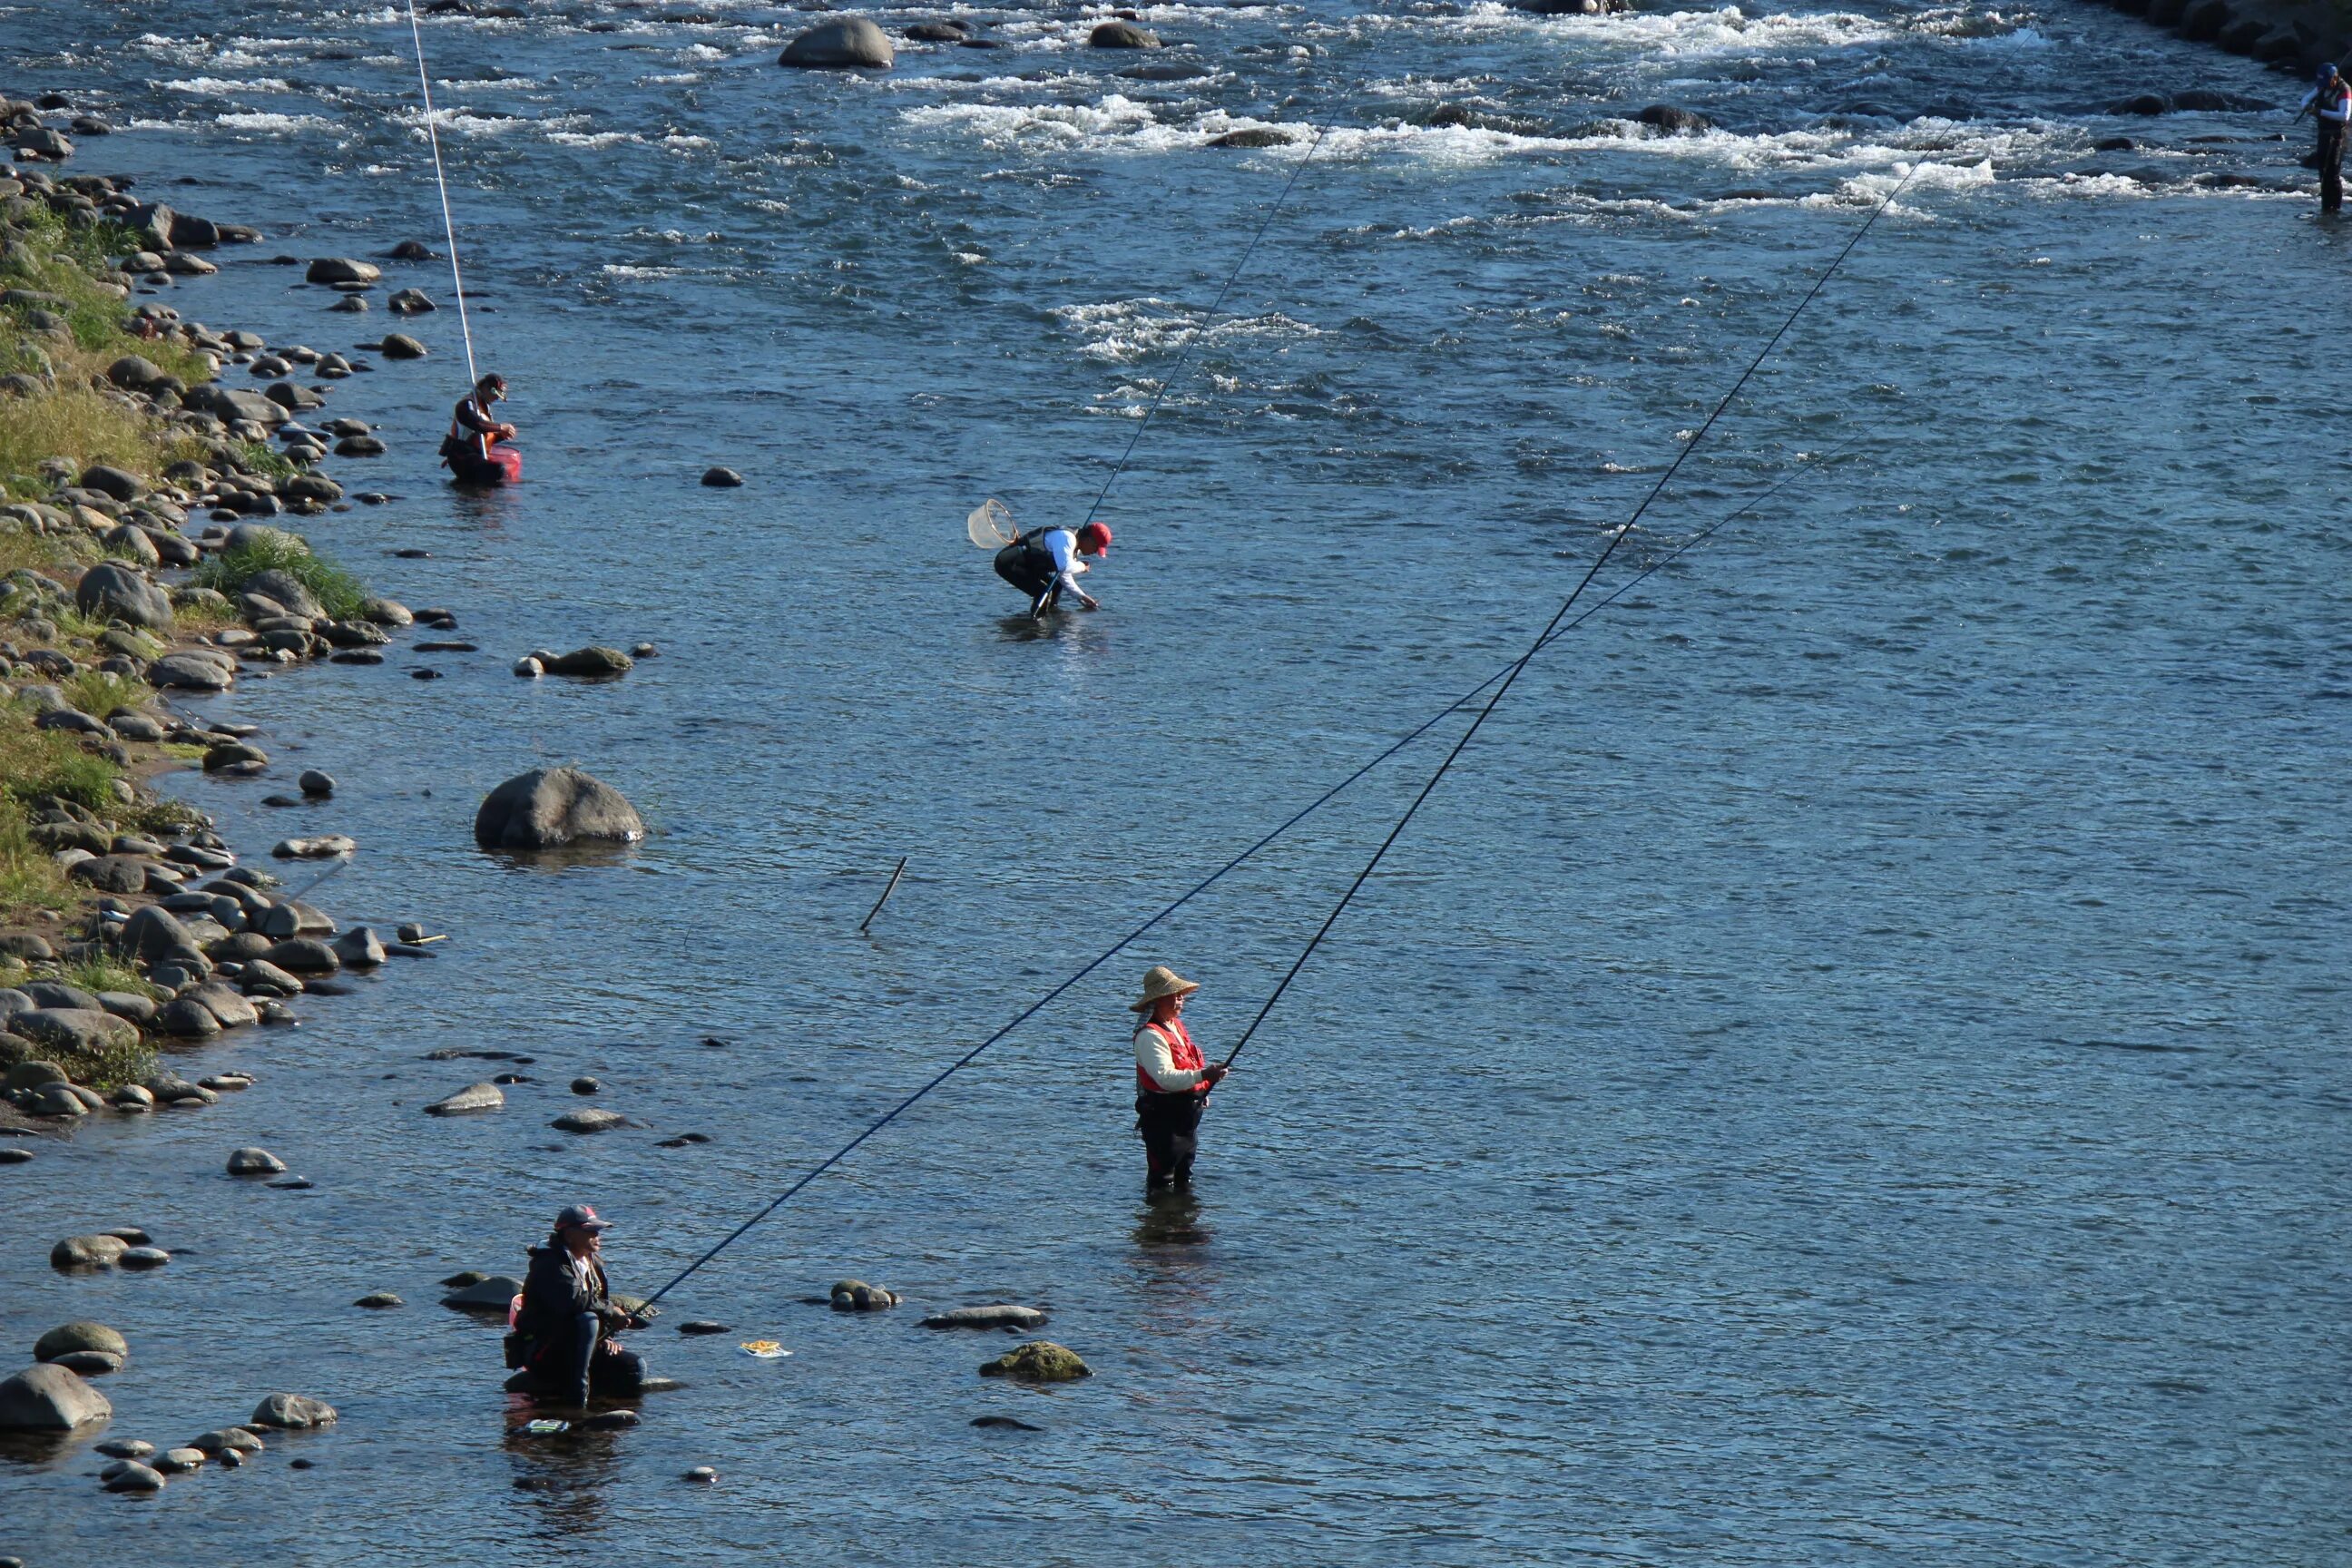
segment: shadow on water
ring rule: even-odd
[[[38,1431],[18,1430],[0,1431],[0,1464],[37,1468],[57,1468],[79,1457],[81,1449],[105,1431],[109,1423],[98,1420],[69,1431]]]
[[[445,488],[452,499],[452,513],[457,521],[493,531],[503,531],[521,504],[509,485],[478,486],[452,480]]]
[[[604,1489],[615,1477],[618,1431],[583,1429],[575,1426],[559,1433],[533,1433],[528,1428],[535,1409],[530,1399],[519,1397],[510,1403],[503,1447],[511,1461],[513,1488],[539,1503],[538,1529],[546,1536],[560,1538],[602,1532],[611,1522],[604,1499]]]
[[[1150,1194],[1131,1236],[1139,1247],[1149,1250],[1202,1247],[1213,1239],[1213,1232],[1202,1222],[1202,1205],[1196,1195],[1188,1190]]]
[[[586,842],[550,849],[529,850],[481,849],[483,858],[511,871],[548,873],[583,868],[620,867],[634,862],[640,841],[624,842],[607,840]]]
[[[1024,612],[1003,617],[998,621],[999,640],[1007,643],[1027,643],[1072,639],[1098,640],[1102,629],[1093,624],[1097,618],[1088,612],[1056,609],[1041,618],[1034,618]]]

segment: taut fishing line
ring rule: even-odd
[[[406,9],[418,70],[427,133],[445,226],[456,300],[467,363],[468,386],[478,384],[478,377],[447,189],[417,16],[414,0],[407,0]]]
[[[1507,668],[1495,689],[1363,867],[1274,989],[1223,1061],[1231,1067],[1370,877],[1538,652],[1546,645],[1587,588],[1739,393],[1892,203],[1924,164],[1916,164],[1879,203],[1736,381],[1604,549],[1523,655]]]

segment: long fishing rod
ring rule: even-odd
[[[1223,1061],[1227,1068],[1237,1058],[1377,868],[1501,701],[1612,556],[1746,385],[1878,220],[1925,164],[1916,164],[1879,203],[1756,355],[1682,449],[1522,656],[1515,661],[1358,874],[1265,1002]]]
[[[1119,953],[1368,774],[1413,743],[1517,667],[1523,659],[1495,672],[1475,687],[1459,696],[1174,899],[908,1095],[832,1155],[794,1182],[769,1204],[688,1265],[646,1300],[656,1302],[920,1100]],[[1807,466],[1786,475],[1714,523],[1673,548],[1576,617],[1551,629],[1540,646],[1549,647],[1709,537],[1780,491],[1818,472],[1841,453],[1874,432],[1864,426]]]
[[[1079,526],[1093,522],[1168,394],[1185,371],[1196,348],[1208,338],[1225,300],[1307,166],[1313,161],[1333,122],[1327,121],[1318,125],[1306,155],[1297,164],[1209,307],[1201,328],[1187,339],[1177,363],[1160,381],[1126,447]]]

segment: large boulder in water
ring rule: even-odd
[[[895,63],[895,47],[877,25],[860,16],[829,21],[793,37],[780,57],[779,64],[811,68],[888,68]]]
[[[474,832],[478,845],[487,849],[542,849],[584,841],[634,841],[646,836],[642,818],[621,793],[576,768],[538,769],[505,782],[488,795],[478,813]]]
[[[87,570],[76,588],[76,605],[82,615],[97,621],[120,620],[133,626],[168,630],[173,626],[173,612],[168,594],[132,567],[116,563],[102,563]]]
[[[1113,20],[1100,23],[1091,30],[1087,42],[1089,47],[1113,49],[1156,49],[1162,47],[1161,40],[1150,31],[1128,21]]]
[[[0,1430],[68,1431],[110,1418],[113,1411],[106,1396],[66,1367],[43,1363],[0,1382]]]

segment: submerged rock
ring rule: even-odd
[[[331,858],[353,853],[357,847],[355,841],[345,836],[329,834],[310,837],[292,837],[279,841],[273,848],[272,855],[280,858]]]
[[[645,837],[645,825],[635,810],[620,792],[579,770],[569,766],[532,771],[501,784],[485,798],[474,823],[477,841],[484,849],[540,850],[583,841],[634,841]]]
[[[705,471],[700,479],[700,485],[709,488],[738,488],[744,484],[743,475],[732,468],[722,467],[712,467]]]
[[[267,1151],[255,1146],[235,1150],[228,1158],[226,1169],[231,1175],[274,1174],[284,1173],[288,1168],[284,1162]]]
[[[980,1367],[981,1375],[1010,1377],[1024,1381],[1043,1382],[1072,1381],[1091,1375],[1091,1370],[1076,1353],[1053,1342],[1033,1341]]]
[[[1276,128],[1245,128],[1214,136],[1206,143],[1211,148],[1259,149],[1289,144],[1296,139],[1288,132]]]
[[[623,1125],[626,1118],[616,1112],[604,1110],[581,1110],[567,1112],[554,1119],[551,1124],[555,1129],[579,1134],[595,1133]]]

